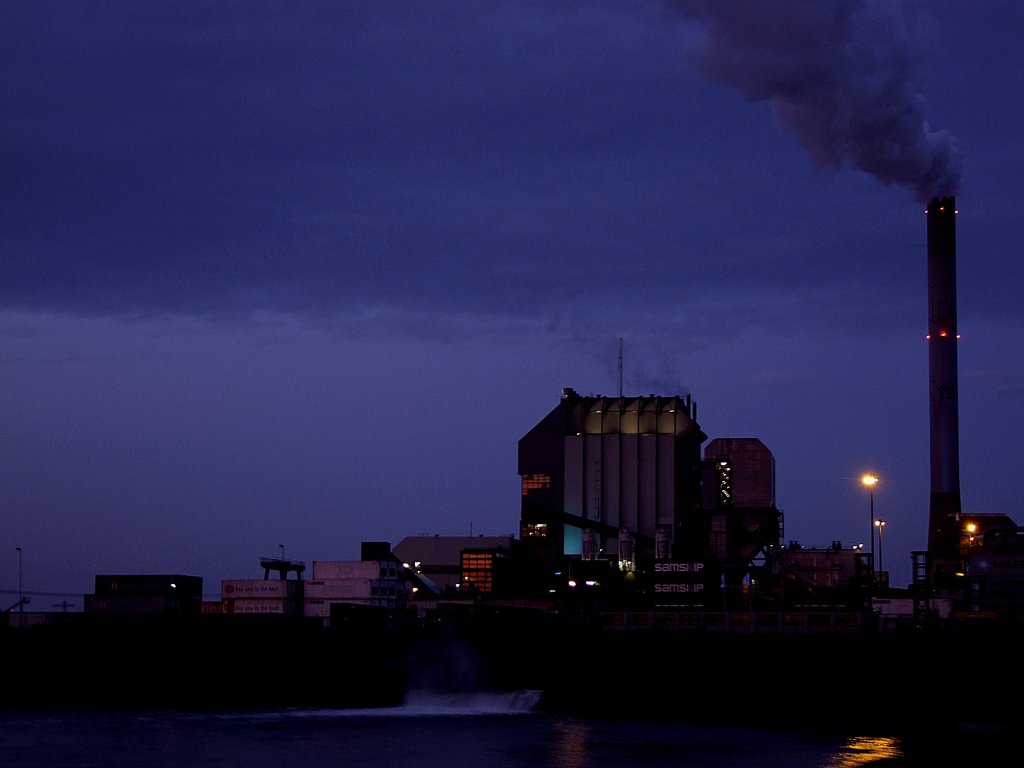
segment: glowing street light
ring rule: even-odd
[[[875,545],[874,547],[875,535],[874,531],[875,527],[873,496],[874,486],[879,482],[879,478],[875,474],[866,473],[861,478],[861,482],[869,491],[870,526],[869,528],[872,577],[872,583],[874,580],[874,563]]]
[[[973,549],[976,538],[975,537],[979,526],[972,522],[967,522],[964,529],[966,533],[967,545],[968,552]]]

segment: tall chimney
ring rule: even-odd
[[[957,570],[959,551],[959,523],[961,511],[959,464],[958,393],[956,279],[956,212],[955,197],[933,197],[927,208],[929,395],[930,415],[930,461],[931,483],[928,543],[931,576]]]

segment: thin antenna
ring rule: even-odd
[[[621,399],[623,395],[623,340],[621,336],[620,338],[618,364],[619,379],[618,394]]]

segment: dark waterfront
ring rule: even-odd
[[[94,713],[45,712],[0,714],[0,736],[4,744],[4,765],[12,768],[212,766],[263,768],[338,766],[414,765],[423,768],[470,766],[550,768],[701,766],[705,768],[750,766],[798,768],[855,766],[907,760],[900,738],[873,734],[842,735],[816,732],[697,726],[664,721],[569,717],[522,709],[523,695],[504,697],[483,695],[458,700],[426,699],[402,707],[365,710],[292,710],[208,713],[166,712]]]
[[[224,617],[198,617],[194,620],[143,617],[94,619],[0,632],[0,650],[9,662],[0,699],[0,709],[239,711],[287,707],[311,709],[361,709],[400,706],[412,690],[452,693],[541,691],[540,705],[548,712],[569,715],[632,717],[639,715],[749,727],[850,728],[905,733],[970,726],[1015,728],[1020,714],[1004,702],[1013,700],[1024,684],[1020,667],[1013,662],[1021,643],[1021,631],[995,627],[929,632],[830,632],[783,634],[675,630],[622,630],[590,625],[471,622],[408,628],[373,626],[328,628],[308,621],[228,620]]]
[[[334,631],[300,622],[153,622],[135,621],[45,627],[0,633],[0,648],[8,665],[0,711],[5,766],[305,766],[388,764],[530,766],[852,766],[874,764],[987,766],[1006,764],[999,756],[1017,748],[1020,714],[1008,705],[1020,689],[1020,670],[1011,662],[1020,637],[1011,633],[835,633],[779,635],[677,631],[620,631],[581,626],[452,626],[411,633],[384,628]]]
[[[236,766],[247,768],[318,768],[322,766],[416,766],[426,768],[473,766],[549,768],[658,768],[662,766],[714,768],[851,768],[868,765],[937,766],[959,764],[980,768],[1007,764],[1004,756],[1014,745],[1014,736],[1007,733],[936,733],[934,739],[913,741],[887,732],[781,729],[699,725],[665,719],[574,717],[537,710],[530,691],[511,694],[478,694],[453,697],[423,694],[398,707],[362,709],[290,709],[210,713],[154,711],[110,712],[0,712],[0,728],[5,766],[12,768],[154,768],[192,766]]]

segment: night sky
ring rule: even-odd
[[[477,0],[416,2],[58,2],[11,0],[0,6],[0,586],[13,603],[20,575],[37,611],[91,591],[99,573],[181,573],[202,576],[207,595],[218,595],[222,578],[262,578],[258,557],[285,554],[304,561],[358,558],[361,541],[398,541],[410,535],[518,534],[517,441],[558,403],[563,386],[588,394],[618,395],[621,338],[623,394],[691,394],[708,437],[758,437],[774,452],[785,540],[812,546],[866,542],[870,501],[858,478],[867,469],[879,474],[874,513],[887,521],[882,561],[897,586],[910,582],[910,551],[926,549],[929,496],[926,236],[925,203],[933,193],[957,197],[961,492],[965,512],[1002,512],[1024,524],[1021,428],[1024,424],[1021,182],[1024,177],[1024,4],[1008,0],[698,2]]]

